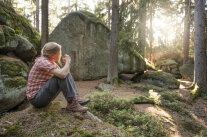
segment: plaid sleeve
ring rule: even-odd
[[[41,60],[39,63],[39,69],[49,72],[51,69],[58,68],[56,66],[52,64],[49,60]]]

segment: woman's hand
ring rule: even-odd
[[[69,55],[65,54],[63,57],[63,61],[65,64],[67,60],[70,64],[71,62],[71,57]]]

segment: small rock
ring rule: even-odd
[[[103,91],[111,91],[109,87],[105,84],[104,83],[100,83],[97,87],[96,85],[96,89]]]

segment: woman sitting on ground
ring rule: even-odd
[[[65,54],[63,58],[64,65],[61,69],[55,62],[59,63],[60,65],[61,53],[61,46],[58,44],[54,42],[50,42],[46,44],[45,44],[41,51],[41,57],[37,58],[29,74],[28,80],[27,93],[26,91],[27,97],[29,101],[33,106],[38,108],[46,106],[53,100],[57,97],[58,94],[62,91],[64,96],[68,103],[66,109],[72,111],[86,112],[89,109],[80,105],[84,105],[89,102],[89,100],[83,99],[81,99],[78,95],[78,90],[73,79],[71,74],[70,73],[70,67],[71,59],[69,55]]]

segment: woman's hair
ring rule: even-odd
[[[58,44],[54,42],[49,42],[47,43],[43,46],[43,47],[41,51],[41,56],[47,57],[50,58],[52,58],[50,57],[56,54],[60,51],[60,56],[61,54],[61,45]],[[58,64],[61,65],[60,59],[59,57]]]

